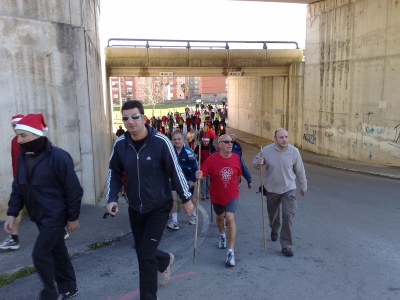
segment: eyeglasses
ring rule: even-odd
[[[141,118],[144,115],[140,114],[134,114],[130,116],[124,116],[123,115],[122,120],[125,122],[129,120],[129,119],[133,120],[137,120]]]
[[[220,141],[220,143],[222,143],[229,144],[229,143],[233,144],[233,141],[225,140],[224,141]]]

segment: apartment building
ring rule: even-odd
[[[120,99],[124,102],[129,99],[139,100],[145,102],[150,98],[157,99],[172,100],[189,99],[187,100],[199,99],[216,100],[220,101],[224,97],[226,97],[227,80],[226,77],[188,77],[161,76],[157,77],[110,77],[110,84],[111,98],[114,103],[119,103]],[[182,84],[186,84],[190,89],[185,93],[181,89]]]

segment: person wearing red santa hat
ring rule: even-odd
[[[6,250],[10,249],[11,250],[16,250],[20,248],[19,242],[19,238],[18,234],[19,230],[19,225],[21,221],[21,213],[17,216],[19,217],[15,218],[14,226],[10,234],[0,245],[0,249]],[[15,177],[17,169],[17,160],[19,153],[19,145],[17,141],[17,134],[12,140],[11,145],[11,153],[12,163],[13,177]],[[18,114],[11,117],[11,124],[15,133],[15,129],[16,123],[25,116],[21,114]]]
[[[199,156],[199,149],[201,152],[201,161],[197,163],[199,163],[200,167],[204,162],[212,153],[216,152],[216,149],[214,145],[210,144],[210,137],[208,133],[205,133],[202,137],[202,139],[201,144],[197,145],[194,151],[195,154],[198,160]],[[210,177],[205,175],[201,181],[201,200],[205,200],[210,198],[209,185],[210,187]]]
[[[32,252],[33,263],[43,284],[43,288],[40,293],[39,300],[67,299],[78,294],[78,290],[74,268],[69,257],[64,238],[64,229],[66,225],[71,232],[79,229],[78,219],[80,212],[81,200],[84,193],[74,169],[73,161],[69,153],[53,145],[43,134],[47,127],[42,114],[29,114],[16,123],[15,130],[20,148],[20,154],[18,160],[17,172],[13,182],[7,213],[7,218],[4,224],[5,231],[11,233],[14,227],[15,220],[24,205],[32,221],[36,223],[39,233]]]

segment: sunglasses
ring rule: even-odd
[[[122,120],[125,122],[129,120],[129,119],[133,120],[137,120],[141,118],[144,115],[140,114],[134,114],[130,116],[124,116],[123,115]]]
[[[220,143],[222,143],[229,144],[229,143],[233,144],[233,141],[223,140],[225,141],[220,141]]]

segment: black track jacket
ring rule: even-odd
[[[118,138],[113,147],[110,159],[107,184],[108,186],[106,198],[108,203],[113,202],[118,202],[118,194],[121,190],[122,184],[121,178],[124,170],[126,175],[126,193],[129,204],[133,209],[142,213],[146,213],[165,205],[168,201],[172,201],[170,179],[183,203],[189,201],[191,194],[189,191],[187,182],[180,166],[173,146],[167,137],[145,123],[148,133],[142,148],[137,152],[135,149],[129,131]]]

